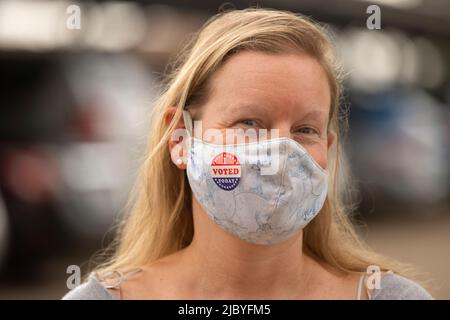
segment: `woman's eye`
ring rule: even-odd
[[[307,127],[302,128],[298,129],[298,132],[304,134],[310,135],[314,134],[318,134],[317,130],[313,129],[315,128]]]
[[[253,126],[257,125],[256,121],[254,120],[249,119],[245,119],[245,120],[240,121],[241,123],[246,125],[249,126]]]

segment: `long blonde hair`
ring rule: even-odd
[[[331,98],[329,130],[335,134],[335,144],[330,150],[328,170],[330,177],[329,193],[322,209],[315,219],[305,227],[303,245],[306,252],[318,261],[335,269],[345,272],[365,272],[368,265],[377,265],[382,270],[390,270],[403,275],[408,272],[405,266],[375,253],[359,238],[350,219],[353,207],[348,195],[350,187],[346,178],[348,174],[343,162],[341,148],[342,128],[346,127],[346,112],[342,110],[342,75],[328,31],[322,26],[301,15],[289,12],[269,9],[250,8],[243,10],[234,10],[220,13],[212,17],[194,36],[171,66],[161,93],[153,108],[148,148],[138,179],[130,197],[128,211],[119,224],[117,236],[111,247],[112,253],[108,260],[95,269],[100,273],[139,267],[190,245],[193,235],[193,224],[191,204],[191,191],[184,171],[180,170],[172,163],[168,148],[168,142],[175,125],[180,119],[182,109],[187,105],[201,105],[208,95],[208,81],[225,60],[239,51],[246,50],[270,53],[300,52],[312,56],[320,63],[328,76]],[[176,106],[177,110],[170,124],[165,124],[164,115],[170,106]]]

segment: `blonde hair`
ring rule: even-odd
[[[349,187],[346,169],[342,160],[341,143],[342,130],[346,125],[346,114],[340,110],[342,90],[342,72],[336,60],[332,42],[325,28],[301,15],[288,12],[269,9],[250,8],[243,10],[234,10],[220,13],[211,18],[195,35],[175,61],[165,83],[164,88],[153,109],[148,149],[136,184],[129,201],[129,210],[119,226],[116,240],[112,245],[113,255],[96,270],[100,273],[128,269],[141,266],[186,247],[191,242],[193,235],[193,224],[191,204],[191,191],[184,171],[180,170],[172,163],[168,148],[168,142],[176,123],[180,120],[181,112],[186,105],[200,105],[207,99],[209,79],[227,58],[242,50],[249,50],[274,54],[292,52],[307,54],[316,59],[322,66],[328,77],[331,99],[329,130],[336,136],[334,146],[330,148],[328,170],[330,177],[329,193],[322,209],[315,219],[305,227],[303,244],[305,252],[321,263],[346,273],[365,272],[368,265],[377,265],[382,270],[390,270],[403,275],[408,271],[404,265],[375,253],[359,238],[350,219],[353,203],[347,199]],[[165,124],[164,115],[170,106],[176,106],[177,110],[170,124]]]

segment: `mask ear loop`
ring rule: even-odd
[[[185,126],[187,134],[188,145],[187,146],[188,150],[190,150],[192,142],[193,136],[193,120],[191,115],[187,110],[183,109],[182,112],[183,119]],[[187,163],[187,159],[185,160],[186,162],[184,163]]]
[[[182,113],[185,126],[189,137],[192,137],[193,135],[193,122],[192,118],[190,114],[187,110],[183,110]]]

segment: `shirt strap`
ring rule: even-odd
[[[362,288],[366,275],[364,272],[360,277],[357,289],[356,300],[361,300],[361,296]]]

